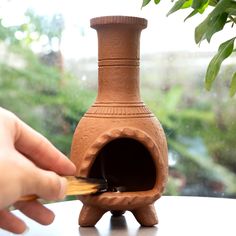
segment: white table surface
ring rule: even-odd
[[[159,224],[153,227],[141,227],[137,222],[131,213],[127,211],[124,216],[118,217],[111,217],[110,212],[106,213],[96,225],[96,227],[83,228],[78,226],[78,217],[82,204],[80,201],[72,201],[47,204],[47,207],[53,210],[56,215],[55,221],[50,226],[43,226],[31,220],[15,210],[14,213],[24,219],[30,229],[24,236],[84,236],[105,236],[112,235],[133,236],[137,235],[144,236],[201,236],[232,236],[236,235],[236,199],[204,198],[206,197],[170,197],[164,196],[155,203],[155,206],[159,220]],[[0,236],[9,236],[13,234],[0,229]]]

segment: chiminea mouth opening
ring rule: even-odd
[[[147,147],[144,144],[137,140],[129,137],[120,137],[115,139],[114,139],[104,145],[98,152],[92,165],[89,171],[88,176],[92,178],[96,178],[105,179],[108,185],[108,192],[127,192],[146,191],[151,190],[155,187],[157,172],[153,158]]]

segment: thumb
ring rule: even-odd
[[[61,200],[65,198],[66,191],[67,187],[67,182],[66,178],[62,177],[51,171],[42,170],[42,169],[36,167],[37,171],[36,177],[34,182],[33,180],[31,183],[31,187],[30,188],[34,191],[30,194],[35,194],[41,198],[47,200]]]

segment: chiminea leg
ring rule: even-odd
[[[133,214],[138,222],[143,226],[152,226],[158,223],[158,220],[155,209],[153,205],[153,204],[146,206],[133,210],[132,211]]]
[[[93,206],[83,205],[82,209],[80,213],[79,220],[79,225],[85,227],[94,226],[96,224],[106,211],[100,208],[98,208]]]

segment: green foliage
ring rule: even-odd
[[[142,7],[143,7],[150,3],[152,1],[150,0],[143,0]]]
[[[236,176],[236,164],[234,156],[236,154],[235,147],[235,133],[236,125],[235,121],[236,113],[231,110],[236,105],[233,99],[230,105],[222,101],[223,95],[218,95],[213,99],[209,98],[210,94],[202,94],[201,88],[199,91],[199,85],[193,77],[191,84],[194,87],[189,87],[188,78],[182,72],[179,77],[177,73],[172,68],[169,76],[174,78],[172,82],[166,75],[162,78],[158,78],[158,80],[163,80],[166,89],[160,89],[164,85],[152,86],[147,86],[147,80],[145,83],[145,88],[143,91],[143,97],[145,102],[160,121],[166,133],[171,165],[171,158],[172,154],[176,163],[170,166],[170,179],[167,187],[166,194],[180,194],[183,190],[180,188],[182,179],[171,174],[173,170],[186,178],[184,185],[188,188],[198,186],[202,189],[204,185],[206,189],[212,188],[209,186],[220,186],[222,192],[227,196],[236,196],[236,190],[235,186]],[[153,83],[157,75],[152,75],[155,76],[150,83]],[[149,80],[151,78],[144,78]]]
[[[7,61],[0,63],[0,105],[14,112],[27,123],[47,137],[55,145],[67,155],[70,151],[70,147],[74,130],[79,120],[92,102],[95,96],[95,92],[93,91],[83,89],[78,79],[68,74],[61,75],[59,71],[56,68],[47,66],[41,63],[39,59],[29,50],[14,46],[15,47],[8,48],[8,53],[18,57],[26,63],[22,68],[14,68],[13,66],[9,65]]]
[[[230,0],[221,0],[207,17],[195,30],[195,43],[199,43],[206,38],[209,43],[213,34],[223,29],[225,24],[226,24],[228,18],[231,14],[231,7],[235,7],[235,3],[234,3]]]
[[[202,12],[202,10],[204,10],[207,6],[209,3],[209,1],[207,0],[193,0],[191,6],[193,9],[196,9]]]
[[[49,39],[56,37],[60,38],[63,30],[64,28],[64,22],[63,18],[61,14],[55,14],[51,16],[40,16],[35,13],[32,9],[28,9],[25,14],[25,16],[29,19],[29,23],[27,24],[22,25],[22,30],[25,32],[38,32],[40,36],[41,35],[43,34],[49,37]]]
[[[182,172],[187,174],[187,176],[195,176],[200,174],[201,172],[201,176],[205,176],[206,177],[203,177],[208,179],[208,181],[212,181],[216,182],[221,181],[225,184],[226,187],[225,192],[228,193],[235,193],[236,191],[236,185],[234,184],[236,180],[236,175],[223,166],[215,162],[211,159],[203,156],[195,155],[189,152],[187,148],[179,142],[177,142],[172,140],[169,140],[169,142],[170,146],[180,153],[187,159],[184,163],[184,165],[188,164],[186,162],[192,163],[199,168],[195,174],[193,173],[193,169],[189,169],[178,167],[181,168]]]
[[[231,97],[234,96],[235,92],[236,94],[236,71],[233,75],[230,86],[230,95]]]
[[[0,15],[0,39],[12,45],[19,45],[23,46],[27,48],[31,46],[35,42],[39,42],[42,36],[46,37],[48,41],[44,46],[48,51],[52,50],[52,44],[53,40],[58,39],[59,44],[61,36],[64,26],[64,22],[63,18],[60,14],[56,14],[50,17],[45,15],[39,16],[31,9],[28,9],[24,15],[28,19],[27,23],[23,23],[18,25],[5,28],[2,24],[2,20]],[[17,39],[16,36],[16,32],[21,34],[21,38]]]
[[[194,10],[184,19],[186,20],[192,17],[198,13],[202,14],[208,6],[213,6],[213,9],[208,15],[195,29],[195,43],[200,44],[202,40],[206,40],[210,43],[212,37],[216,33],[222,30],[227,23],[232,23],[232,27],[236,21],[236,2],[232,0],[179,0],[175,1],[174,5],[167,14],[167,16],[179,10],[187,8],[191,8]],[[205,83],[208,90],[211,88],[212,83],[218,75],[221,65],[224,60],[231,55],[234,46],[232,41],[236,38],[234,38],[221,44],[219,48],[217,53],[211,61],[208,67],[205,78]],[[231,97],[235,94],[235,90],[231,89],[233,84],[235,83],[232,78],[230,92]],[[149,5],[150,1],[143,0],[143,6]]]
[[[158,4],[160,1],[161,0],[154,0],[155,4]]]
[[[233,38],[221,44],[216,55],[214,56],[208,66],[206,74],[206,89],[209,90],[210,90],[211,87],[213,82],[215,79],[220,69],[220,67],[222,63],[226,58],[230,56],[233,51],[235,38]]]
[[[6,41],[10,44],[17,44],[18,42],[19,41],[15,38],[14,34],[17,29],[17,27],[6,28],[2,26],[2,20],[0,17],[0,40]]]
[[[191,0],[178,0],[170,10],[167,14],[167,16],[168,16],[173,13],[181,9],[189,7],[191,4]]]
[[[178,179],[174,178],[170,176],[168,179],[168,181],[164,194],[167,195],[176,196],[180,194],[179,187],[180,184]]]
[[[0,57],[0,105],[14,112],[32,127],[43,134],[65,153],[69,154],[73,131],[78,121],[91,103],[94,97],[94,91],[83,90],[80,85],[80,81],[76,78],[66,73],[61,73],[57,68],[48,66],[42,63],[37,55],[36,55],[29,49],[32,42],[39,40],[43,34],[49,41],[47,46],[50,46],[52,39],[56,37],[60,40],[61,34],[64,26],[63,21],[60,15],[46,16],[38,16],[31,10],[24,12],[29,22],[16,26],[7,28],[0,24],[0,43],[5,49],[4,60]],[[15,36],[17,32],[22,32],[24,36],[21,40],[17,40]],[[39,36],[35,38],[31,37],[32,33]],[[20,62],[21,66],[16,66]],[[0,15],[0,21],[2,22]]]
[[[223,13],[212,19],[210,17],[205,20],[199,25],[196,27],[195,32],[195,42],[197,43],[199,43],[206,38],[209,43],[211,39],[213,35],[213,34],[223,29],[228,17],[228,15],[227,13]],[[212,27],[209,27],[209,25],[212,25]],[[209,19],[211,20],[208,20]]]

